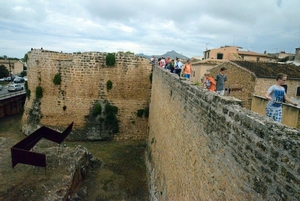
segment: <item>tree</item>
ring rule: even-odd
[[[3,65],[0,65],[0,78],[5,77],[7,77],[9,73],[8,69]]]
[[[27,76],[27,71],[22,71],[20,74],[21,77]]]
[[[27,62],[28,58],[28,54],[26,53],[24,56],[23,61],[26,62]]]

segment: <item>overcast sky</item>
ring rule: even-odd
[[[157,1],[149,0],[0,0],[0,56],[23,58],[26,53],[32,48],[43,48],[47,50],[68,52],[66,53],[91,51],[110,52],[127,51],[149,55],[160,55],[172,50],[189,57],[202,55],[206,48],[211,49],[226,45],[232,45],[239,46],[246,50],[262,53],[266,51],[270,53],[285,51],[289,53],[295,53],[295,48],[300,47],[300,0],[294,0],[168,0],[161,0]]]

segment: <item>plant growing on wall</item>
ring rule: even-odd
[[[144,111],[144,117],[147,118],[149,117],[149,107],[146,107]]]
[[[36,98],[39,99],[43,97],[43,90],[41,86],[37,86],[36,89]]]
[[[115,64],[116,59],[115,58],[115,54],[113,53],[108,53],[106,57],[106,65],[109,66],[114,66]]]
[[[143,116],[144,112],[144,111],[145,110],[141,109],[137,111],[137,117],[141,118]]]
[[[111,80],[108,80],[106,86],[107,84],[107,90],[108,92],[111,88],[112,89],[113,84]]]
[[[141,109],[137,111],[137,117],[141,118],[141,117],[145,116],[143,117],[147,118],[149,117],[149,107],[144,108],[146,109]]]
[[[31,92],[28,88],[28,90],[26,90],[26,96],[29,100],[30,98]]]
[[[53,83],[56,85],[60,85],[61,83],[61,77],[60,73],[58,73],[54,76]]]
[[[101,103],[97,103],[95,106],[93,113],[93,116],[101,115],[102,109],[101,105],[99,104]]]
[[[113,106],[108,103],[108,104],[105,105],[105,117],[106,118],[102,119],[105,126],[109,131],[110,129],[112,133],[118,133],[119,131],[119,121],[117,119],[116,115],[118,112],[118,108],[115,106]]]
[[[125,54],[130,55],[134,55],[134,52],[127,51]]]

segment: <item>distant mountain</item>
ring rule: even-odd
[[[176,52],[177,51],[171,50],[173,51],[169,51],[162,55],[153,55],[149,56],[150,55],[145,55],[142,53],[136,54],[136,56],[138,56],[150,59],[153,56],[155,56],[157,58],[161,57],[168,58],[166,57],[175,58],[173,59],[179,58],[183,60],[185,60],[189,59],[189,58],[183,55]]]
[[[150,59],[152,56],[145,55],[142,53],[138,53],[140,54],[134,54],[137,56]]]
[[[171,50],[173,51],[170,51],[160,56],[167,58],[167,57],[174,58],[174,59],[179,58],[185,60],[189,59],[189,58],[183,55],[176,52],[177,51]]]

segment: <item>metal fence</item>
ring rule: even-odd
[[[13,169],[18,163],[21,163],[35,166],[46,167],[46,156],[43,154],[33,152],[29,151],[43,138],[50,140],[59,144],[67,137],[72,130],[73,125],[74,121],[61,133],[51,129],[44,126],[40,128],[16,144],[11,148],[12,166]]]

